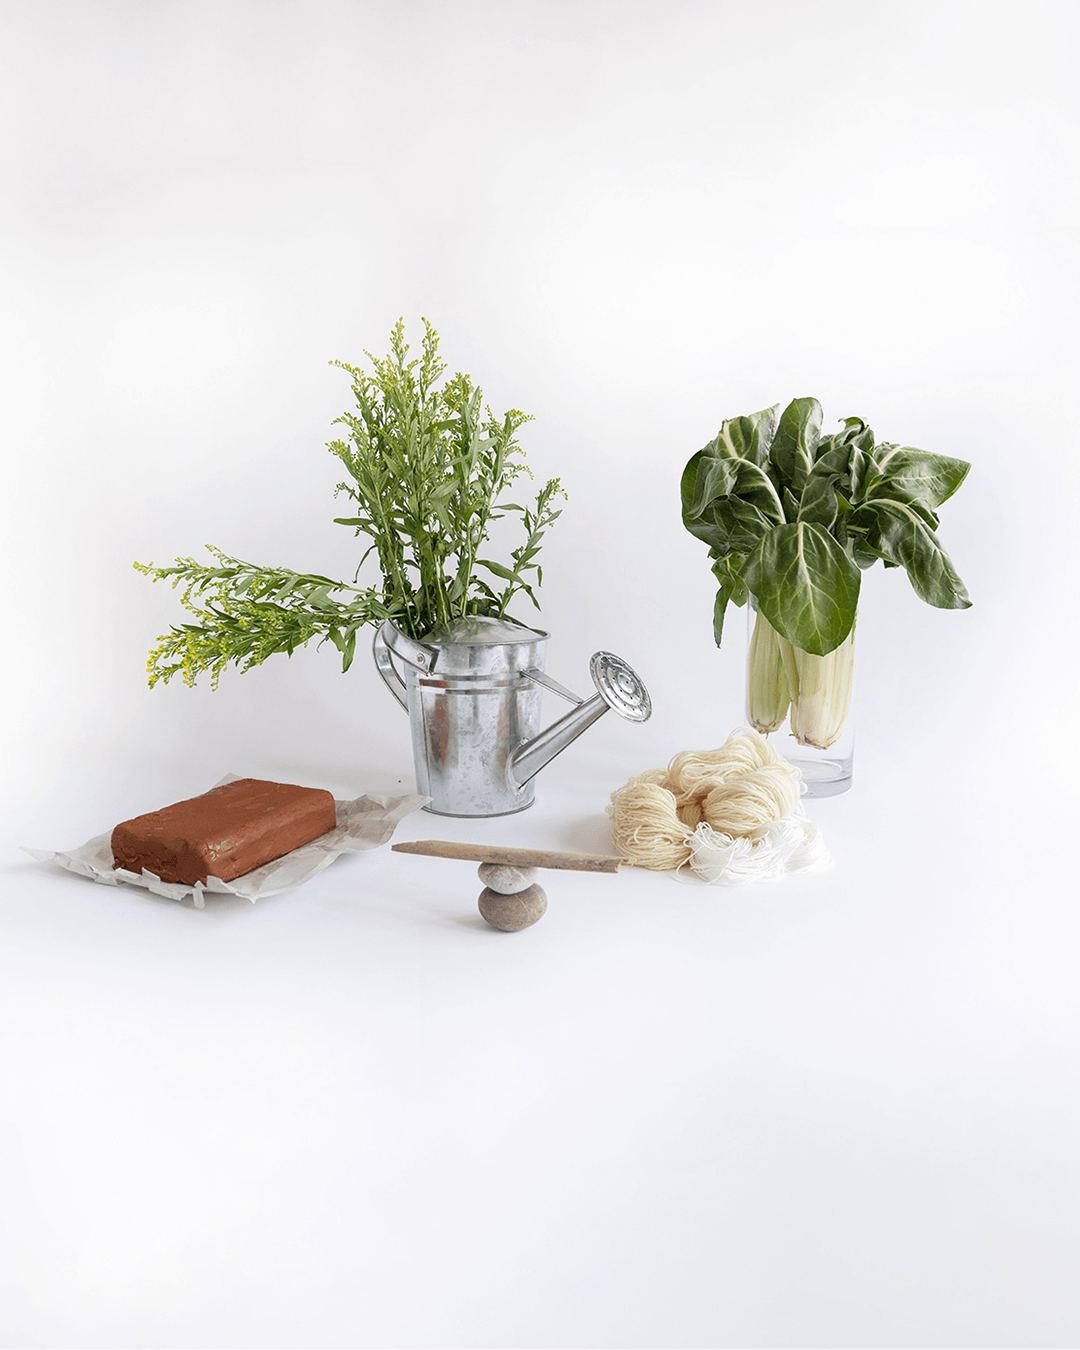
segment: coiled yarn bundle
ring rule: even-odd
[[[816,870],[831,863],[827,848],[799,805],[802,776],[760,734],[748,728],[738,728],[717,751],[679,753],[666,767],[635,776],[612,795],[607,811],[612,818],[615,849],[632,864],[653,870],[689,870],[702,879],[720,885],[767,879],[792,871]]]

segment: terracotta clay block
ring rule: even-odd
[[[115,867],[137,872],[147,869],[164,881],[191,885],[212,875],[227,882],[276,859],[336,827],[335,801],[329,791],[247,778],[230,782],[201,795],[116,825],[111,841]]]

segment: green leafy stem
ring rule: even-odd
[[[391,353],[383,359],[367,355],[374,373],[336,361],[351,376],[356,408],[337,419],[347,432],[326,447],[344,464],[349,477],[336,488],[353,502],[353,513],[335,520],[371,540],[350,582],[243,562],[207,545],[215,565],[178,557],[170,568],[138,563],[134,567],[151,578],[184,587],[180,600],[195,620],[172,628],[149,654],[150,686],[179,674],[189,686],[207,671],[214,686],[229,663],[245,671],[280,651],[289,654],[313,639],[332,642],[341,654],[344,671],[352,664],[358,629],[390,619],[411,637],[420,638],[464,615],[504,617],[513,598],[522,593],[539,609],[535,588],[543,582],[539,554],[545,533],[561,513],[556,504],[564,495],[559,479],[548,480],[530,507],[499,500],[518,476],[528,472],[515,433],[531,418],[515,408],[496,418],[483,404],[482,391],[460,372],[445,380],[436,331],[426,320],[421,356],[409,360],[403,320],[391,332]],[[480,556],[494,521],[518,515],[526,537],[505,563]],[[381,585],[358,586],[361,568],[373,552],[381,570]]]

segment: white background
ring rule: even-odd
[[[1079,1338],[1080,928],[1072,847],[1076,799],[1077,9],[1070,3],[561,3],[165,3],[4,1],[0,37],[3,287],[5,848],[0,865],[0,1343],[31,1346],[474,1346],[1075,1345]],[[145,651],[180,613],[175,595],[131,570],[214,544],[239,557],[349,577],[358,555],[349,531],[333,525],[335,463],[323,448],[350,389],[330,360],[383,352],[396,317],[433,319],[451,367],[473,373],[497,411],[516,405],[536,415],[523,434],[538,479],[561,474],[570,498],[544,553],[548,670],[582,689],[593,649],[620,652],[649,683],[657,714],[644,729],[607,717],[542,775],[534,811],[494,823],[410,818],[399,834],[606,850],[606,798],[629,774],[722,740],[741,719],[741,621],[716,652],[706,551],[679,524],[678,472],[726,417],[812,393],[834,419],[861,414],[881,436],[972,460],[970,480],[943,511],[942,537],[976,602],[966,613],[929,610],[897,572],[867,574],[860,616],[856,788],[812,809],[838,861],[831,874],[736,891],[684,887],[655,874],[551,878],[545,921],[513,937],[483,927],[469,866],[378,853],[341,861],[304,889],[255,906],[216,900],[201,912],[32,864],[15,846],[69,847],[127,817],[203,790],[226,771],[324,785],[342,796],[412,784],[406,721],[363,656],[344,678],[333,650],[307,650],[210,689],[145,688]]]

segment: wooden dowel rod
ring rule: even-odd
[[[393,851],[485,863],[492,863],[512,866],[611,873],[617,872],[624,859],[615,856],[572,853],[481,845],[435,840],[425,840],[392,844]]]

